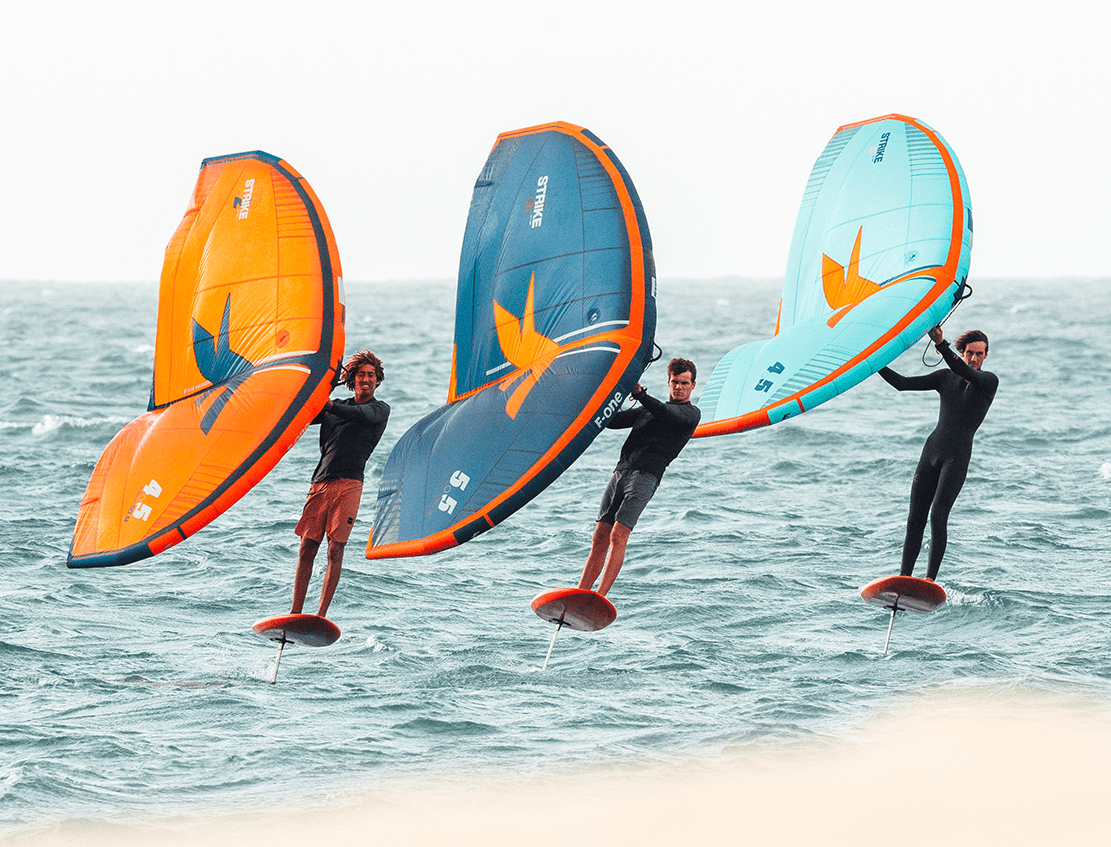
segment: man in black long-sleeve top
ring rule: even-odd
[[[988,351],[988,337],[978,329],[966,332],[957,339],[956,346],[960,356],[953,352],[939,327],[934,327],[929,334],[948,367],[923,376],[905,377],[887,368],[879,370],[880,376],[899,391],[936,390],[940,396],[939,422],[926,441],[912,483],[910,506],[901,564],[901,575],[911,576],[920,551],[927,517],[932,528],[928,562],[927,579],[935,580],[946,548],[948,517],[965,480],[972,450],[973,436],[985,417],[998,388],[998,376],[981,368]]]
[[[655,492],[666,467],[675,459],[692,435],[700,420],[700,410],[689,402],[695,384],[696,368],[688,359],[675,358],[668,365],[669,400],[665,403],[654,398],[638,383],[631,395],[642,406],[615,413],[608,426],[612,428],[633,428],[622,447],[619,460],[603,498],[589,554],[578,587],[590,589],[601,572],[598,594],[605,595],[615,580],[622,565],[629,535],[644,508]]]
[[[313,569],[314,560],[324,535],[328,536],[327,566],[322,585],[318,615],[325,616],[341,575],[344,550],[359,508],[364,478],[365,465],[384,432],[390,412],[389,404],[374,398],[375,390],[384,379],[382,363],[371,351],[363,350],[350,357],[345,367],[345,385],[355,392],[353,397],[338,402],[329,400],[321,412],[311,423],[321,425],[320,438],[321,458],[314,472],[310,489],[296,532],[301,538],[291,611],[296,614],[301,613]]]

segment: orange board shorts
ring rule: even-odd
[[[348,540],[359,509],[363,485],[361,481],[346,479],[331,479],[311,485],[302,514],[294,532],[302,538],[320,542],[326,533],[330,541],[345,544]]]

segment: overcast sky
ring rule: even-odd
[[[6,2],[0,29],[0,152],[4,178],[0,209],[0,279],[157,281],[166,244],[183,214],[204,157],[257,149],[284,157],[312,183],[333,224],[347,281],[455,278],[472,186],[498,133],[558,119],[586,126],[612,147],[631,175],[647,210],[660,279],[782,276],[799,201],[811,167],[829,137],[843,124],[897,111],[922,119],[950,141],[968,176],[976,222],[971,277],[1111,276],[1108,261],[1111,130],[1110,5],[1094,2],[894,2],[887,0],[819,2],[496,0],[485,2],[207,2]]]

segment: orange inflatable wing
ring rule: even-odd
[[[345,318],[338,250],[323,207],[306,181],[287,162],[260,151],[204,160],[188,210],[167,247],[161,282],[152,394],[149,410],[122,430],[108,446],[94,470],[82,501],[67,565],[72,568],[124,565],[156,554],[198,531],[238,500],[271,470],[326,403],[343,353]]]

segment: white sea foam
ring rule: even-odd
[[[83,418],[72,416],[63,416],[47,414],[37,423],[32,426],[32,433],[37,436],[45,435],[58,430],[64,427],[83,428],[112,424],[125,424],[131,419],[119,417]]]
[[[367,637],[366,642],[366,646],[370,648],[374,652],[379,652],[386,651],[390,649],[387,645],[378,640],[374,635],[372,635]]]

